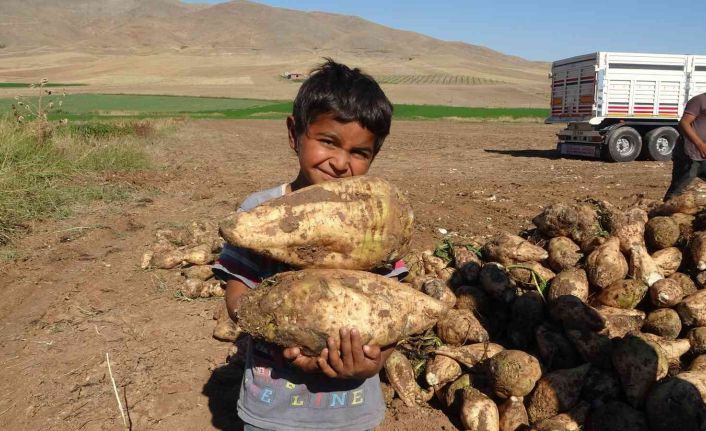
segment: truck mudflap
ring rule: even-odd
[[[577,156],[595,158],[601,158],[601,146],[596,144],[567,143],[559,143],[557,146],[558,153],[562,156]]]

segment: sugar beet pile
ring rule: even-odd
[[[536,228],[517,235],[502,233],[481,244],[457,244],[447,240],[433,251],[408,252],[413,216],[408,203],[396,189],[383,180],[359,177],[305,188],[245,213],[237,213],[220,224],[220,234],[230,243],[263,253],[301,269],[275,276],[243,295],[238,329],[219,305],[214,337],[234,341],[242,331],[284,346],[299,345],[310,355],[320,352],[328,335],[337,337],[340,326],[356,326],[366,342],[397,346],[383,368],[383,391],[389,399],[396,395],[405,405],[441,408],[466,430],[496,430],[679,431],[706,429],[706,189],[699,183],[667,203],[642,201],[624,211],[600,199],[550,205],[532,220]],[[180,268],[186,279],[185,295],[192,297],[222,295],[206,270],[221,245],[215,226],[196,223],[175,242],[173,232],[158,232],[158,244],[143,257],[143,267]],[[403,257],[411,270],[403,283],[367,272]]]

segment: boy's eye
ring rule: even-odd
[[[332,147],[336,145],[335,144],[333,141],[325,140],[320,140],[320,142],[326,146]]]
[[[355,151],[352,153],[354,157],[362,159],[367,160],[370,158],[370,153],[366,151]]]

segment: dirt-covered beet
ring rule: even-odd
[[[392,279],[371,273],[351,270],[311,269],[301,271],[281,273],[263,282],[258,288],[249,290],[242,296],[238,310],[239,324],[243,330],[255,336],[285,347],[299,346],[308,354],[318,355],[325,346],[329,337],[339,338],[339,330],[345,326],[359,330],[362,342],[387,346],[406,336],[422,332],[431,327],[449,311],[445,304]]]
[[[589,289],[589,285],[586,273],[582,268],[567,268],[559,273],[552,280],[549,287],[547,298],[551,302],[564,295],[572,295],[577,297],[584,302],[588,301]]]
[[[387,180],[366,176],[356,176],[309,186],[267,202],[249,211],[236,212],[220,223],[220,234],[228,243],[264,254],[280,261],[302,268],[306,267],[368,270],[386,265],[399,259],[406,253],[411,239],[414,216],[410,205],[402,193]]]
[[[499,413],[496,404],[491,399],[481,392],[471,387],[468,387],[463,390],[460,417],[462,425],[468,430],[483,431],[499,431]]]
[[[625,279],[613,283],[599,292],[594,299],[597,303],[608,306],[626,309],[633,309],[640,303],[647,293],[649,287],[642,280],[632,279]]]
[[[561,323],[565,329],[583,329],[587,330],[598,331],[604,328],[606,324],[604,317],[592,307],[588,305],[575,296],[571,295],[564,295],[559,297],[550,304],[550,316],[556,321]]]
[[[518,236],[507,233],[502,233],[490,239],[483,247],[482,254],[487,261],[497,262],[504,265],[520,262],[542,261],[548,257],[548,253],[542,248],[533,244]]]
[[[662,279],[654,283],[649,289],[650,300],[655,307],[671,307],[679,303],[683,297],[683,292],[680,285],[676,280],[667,278],[668,279]]]
[[[586,263],[586,270],[589,282],[598,288],[602,289],[617,281],[624,279],[628,272],[628,265],[627,261],[620,250],[620,239],[612,237],[594,250],[588,255]]]
[[[675,273],[679,269],[682,264],[682,252],[676,247],[668,247],[655,252],[651,255],[652,259],[659,269],[663,276],[668,277]]]
[[[587,374],[591,367],[588,363],[575,368],[558,370],[545,374],[538,382],[535,389],[527,399],[527,410],[531,423],[551,417],[568,410],[578,403],[584,381]]]
[[[510,287],[511,281],[506,269],[501,265],[495,262],[485,263],[481,269],[479,276],[479,285],[493,298],[509,302],[514,297],[514,293]]]
[[[531,355],[522,351],[516,350],[504,350],[491,358],[488,362],[488,366],[489,380],[495,395],[501,398],[507,398],[512,396],[519,397],[523,397],[529,394],[535,386],[536,382],[540,379],[542,373],[539,361]]]
[[[628,405],[619,401],[611,401],[592,410],[586,421],[585,428],[586,431],[648,431],[647,418],[643,412],[635,409]]]
[[[454,293],[445,282],[437,278],[430,278],[425,281],[422,286],[422,291],[426,294],[444,303],[450,308],[454,307],[457,299]]]
[[[706,353],[706,327],[697,327],[691,329],[688,333],[688,338],[690,346],[692,353],[699,355]]]
[[[700,371],[687,371],[658,383],[650,392],[647,399],[645,408],[651,431],[702,430],[706,424],[706,372]]]
[[[696,285],[688,275],[680,272],[676,272],[668,277],[668,278],[676,280],[679,284],[685,297],[697,292],[697,289]]]
[[[648,313],[642,327],[642,332],[651,333],[667,339],[676,339],[682,331],[682,324],[677,312],[670,308],[661,308]]]
[[[455,360],[466,367],[471,368],[477,364],[492,357],[504,349],[501,345],[493,343],[487,343],[478,343],[461,346],[453,346],[445,345],[438,347],[432,351],[434,354],[447,356]]]
[[[552,238],[547,246],[548,256],[547,261],[551,269],[556,272],[560,272],[570,268],[574,268],[583,257],[579,246],[567,237],[560,236]]]
[[[563,413],[535,422],[532,429],[538,431],[581,431],[588,412],[591,406],[587,401],[580,401],[577,405],[572,408],[569,412]]]
[[[440,318],[436,325],[436,332],[440,339],[446,344],[459,346],[465,344],[489,341],[489,336],[487,331],[471,311],[463,309],[451,309],[444,317]]]
[[[499,431],[517,431],[529,426],[529,421],[525,406],[524,405],[523,398],[513,396],[498,404],[499,416]]]
[[[409,407],[422,405],[433,397],[433,390],[424,390],[417,384],[413,367],[407,357],[399,351],[395,350],[390,355],[384,365],[386,378],[404,404]]]
[[[611,338],[621,337],[631,332],[639,331],[643,324],[646,316],[645,312],[640,310],[628,309],[623,309],[601,305],[594,308],[605,320],[605,327],[600,333]]]
[[[537,327],[535,334],[535,338],[537,347],[542,363],[546,369],[558,369],[571,368],[577,366],[579,362],[579,354],[571,343],[559,328],[554,328],[546,323]]]
[[[445,384],[453,381],[462,375],[461,365],[453,359],[447,356],[437,355],[427,361],[425,369],[425,379],[430,386],[436,386]]]
[[[679,226],[673,218],[665,216],[658,216],[650,219],[645,226],[645,240],[648,246],[653,250],[660,250],[674,245],[679,238],[680,234]]]
[[[684,298],[675,308],[682,320],[683,325],[688,326],[706,326],[706,290],[700,290]]]
[[[690,245],[690,252],[693,263],[697,269],[701,271],[706,270],[706,231],[702,231],[698,232],[695,232],[691,240]]]
[[[642,281],[649,286],[651,286],[656,282],[664,278],[658,266],[647,252],[646,247],[639,245],[633,245],[630,252],[630,266],[629,277]]]
[[[656,343],[641,337],[629,335],[621,339],[616,340],[611,355],[612,362],[619,377],[627,400],[630,405],[636,408],[642,407],[645,397],[654,383],[668,374],[668,359],[663,349]]]

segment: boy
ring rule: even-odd
[[[682,192],[696,176],[706,181],[706,92],[694,97],[688,101],[679,124],[681,135],[678,140],[673,151],[672,181],[664,198],[665,201]]]
[[[238,404],[238,414],[245,423],[245,430],[342,430],[359,431],[373,428],[383,420],[385,407],[380,388],[378,373],[392,350],[370,345],[362,345],[359,333],[353,328],[341,328],[339,346],[331,338],[319,357],[306,357],[295,347],[284,349],[255,340],[250,342]],[[250,195],[241,205],[239,210],[247,211],[267,201],[308,186],[335,179],[366,174],[390,130],[392,105],[376,82],[369,76],[328,59],[301,87],[294,101],[293,114],[287,118],[289,145],[297,155],[300,167],[297,177],[290,183]],[[225,301],[231,318],[237,322],[237,309],[241,295],[264,278],[289,269],[284,264],[226,244],[213,272],[226,283]],[[399,276],[406,273],[404,265],[399,262],[387,276]]]

